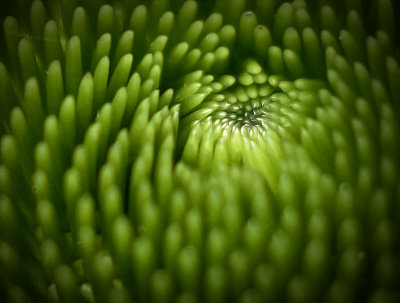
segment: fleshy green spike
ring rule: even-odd
[[[135,153],[139,153],[140,145],[142,141],[141,135],[143,132],[149,120],[149,116],[150,104],[145,100],[143,101],[142,101],[138,107],[132,120],[132,123],[130,127],[131,148]]]
[[[375,60],[376,57],[383,57],[382,51],[380,46],[375,38],[371,37],[368,37],[366,42],[368,61],[370,67],[371,73],[371,74],[374,78],[381,79],[385,79],[385,71],[384,63],[383,61]]]
[[[178,272],[177,273],[179,281],[181,284],[183,289],[190,292],[197,293],[199,285],[198,281],[199,277],[200,266],[200,261],[198,257],[198,253],[193,246],[185,246],[179,253],[177,259],[177,268]]]
[[[20,74],[19,67],[18,51],[19,49],[18,45],[20,42],[19,25],[17,20],[13,16],[9,16],[4,19],[4,23],[3,23],[5,43],[7,47],[7,53],[14,73]]]
[[[120,60],[112,75],[111,79],[108,86],[108,90],[107,92],[109,97],[111,97],[118,89],[126,84],[129,78],[130,72],[132,66],[133,60],[133,55],[131,54],[125,54]]]
[[[129,80],[129,81],[126,88],[127,92],[126,111],[125,109],[124,121],[130,121],[130,120],[139,101],[139,99],[138,101],[140,91],[141,79],[140,75],[138,73],[134,73]]]
[[[72,94],[76,95],[78,91],[80,80],[82,76],[82,62],[81,47],[81,43],[79,37],[75,36],[68,41],[66,53],[65,66],[65,72],[66,92]]]
[[[254,30],[258,23],[257,20],[256,14],[250,11],[243,13],[241,17],[239,22],[238,37],[238,41],[240,45],[244,52],[249,52],[253,43],[252,38],[252,34]]]
[[[50,151],[54,158],[54,162],[53,163],[55,168],[59,169],[60,161],[61,160],[57,157],[60,153],[59,144],[60,139],[59,136],[58,125],[58,121],[56,117],[51,115],[46,118],[46,119],[44,123],[44,140],[48,145],[50,149]]]
[[[342,48],[343,48],[347,58],[351,62],[359,61],[360,62],[365,62],[364,55],[359,46],[359,45],[354,38],[349,32],[345,30],[341,30],[339,36],[340,34],[339,39],[341,42]]]
[[[148,54],[146,55],[145,55],[138,65],[136,69],[136,71],[143,79],[147,78],[148,75],[151,67],[153,64],[153,54]]]
[[[117,34],[116,33],[116,26],[115,28],[116,18],[115,13],[113,7],[109,5],[105,4],[100,7],[98,14],[97,21],[97,35],[100,36],[105,33]]]
[[[77,133],[80,134],[84,133],[90,122],[92,120],[93,110],[93,79],[92,74],[88,73],[83,76],[80,84],[76,101]]]
[[[120,127],[125,110],[126,106],[127,98],[127,91],[125,87],[121,87],[116,93],[113,100],[111,104],[112,108],[111,131],[110,135],[113,139],[117,132]]]
[[[181,28],[185,28],[190,25],[196,16],[198,5],[196,1],[188,0],[183,3],[183,4],[179,11],[178,22],[179,27]]]
[[[60,108],[59,119],[59,128],[60,138],[64,138],[61,143],[64,150],[64,157],[69,159],[69,156],[72,151],[73,147],[75,143],[76,135],[76,117],[75,110],[76,106],[75,104],[75,100],[73,96],[67,96],[63,101]]]
[[[61,65],[59,61],[53,61],[50,65],[47,74],[46,85],[47,105],[47,109],[48,113],[53,114],[58,113],[64,94],[64,86]]]
[[[101,250],[94,255],[92,268],[93,272],[93,287],[95,292],[96,300],[98,301],[103,299],[108,293],[111,286],[113,275],[114,275],[115,267],[110,254],[107,251]]]
[[[292,27],[288,27],[290,28],[286,29],[283,35],[283,43],[284,47],[293,51],[299,55],[303,54],[302,53],[301,39],[297,31]]]
[[[134,241],[133,245],[132,254],[132,265],[134,269],[134,279],[136,283],[138,295],[141,301],[146,301],[149,296],[149,286],[148,288],[150,278],[155,266],[155,253],[154,248],[151,241],[146,236],[142,236]]]
[[[135,8],[132,13],[129,24],[131,29],[136,32],[141,32],[145,29],[147,16],[147,10],[145,6],[141,5]]]
[[[111,45],[112,41],[112,37],[110,33],[105,33],[98,39],[92,57],[92,69],[98,66],[100,60],[106,57],[109,59],[108,57],[110,53]]]
[[[268,61],[269,67],[272,73],[276,74],[280,74],[284,73],[284,69],[283,60],[282,50],[279,47],[275,46],[271,46],[268,50]]]
[[[400,97],[400,93],[399,86],[396,85],[400,79],[400,69],[399,64],[395,61],[396,60],[392,57],[386,59],[386,67],[388,75],[388,79],[389,83],[391,96],[394,103],[394,107],[398,112],[400,108]]]
[[[80,177],[82,191],[88,191],[89,189],[90,184],[89,167],[89,162],[88,160],[89,156],[83,145],[78,145],[74,150],[72,157],[72,162],[74,167],[78,170]]]
[[[244,12],[246,5],[246,1],[240,0],[234,0],[236,1],[232,1],[232,3],[224,3],[224,9],[225,9],[224,13],[228,23],[233,24],[236,26],[240,17],[240,15]],[[227,5],[230,4],[232,5]]]
[[[122,213],[122,197],[121,193],[116,184],[112,184],[104,191],[104,195],[100,201],[101,205],[100,204],[101,211],[103,215],[102,220],[104,228],[103,233],[106,243],[106,245],[111,245],[111,227],[116,218]]]
[[[294,10],[292,4],[288,2],[286,2],[280,6],[276,12],[276,14],[274,17],[274,34],[276,38],[281,37],[286,29],[289,27],[294,25]]]
[[[393,52],[393,46],[388,33],[384,31],[380,30],[382,31],[377,31],[376,35],[377,37],[378,42],[386,56],[390,56]]]
[[[204,22],[200,21],[196,21],[191,24],[190,25],[185,33],[185,42],[187,42],[190,47],[192,47],[197,44],[203,31],[204,26]],[[203,42],[203,44],[207,44],[205,43]]]
[[[321,37],[320,37],[323,48],[327,49],[330,47],[334,49],[336,53],[340,53],[340,51],[339,44],[337,40],[332,34],[332,33],[326,30],[322,30],[324,31],[321,31]]]
[[[116,142],[109,149],[107,157],[107,161],[113,165],[115,172],[116,182],[123,192],[125,189],[126,179],[125,172],[124,168],[126,167],[128,159],[129,151],[129,140],[128,135],[126,129],[119,131]]]
[[[78,283],[76,275],[70,267],[66,265],[60,264],[54,271],[54,279],[58,295],[66,300],[70,300],[73,301],[77,299],[78,295],[77,289]]]
[[[43,35],[43,29],[47,18],[46,14],[46,10],[44,5],[42,1],[38,0],[33,2],[31,7],[30,14],[30,19],[32,34],[37,38]]]
[[[285,49],[283,53],[283,58],[285,65],[290,77],[294,79],[299,78],[304,75],[304,70],[303,66],[299,57],[295,52],[288,49]]]
[[[362,24],[362,21],[359,14],[357,12],[353,10],[348,13],[347,18],[347,26],[349,30],[354,38],[354,39],[360,43],[364,43],[366,37],[365,34],[365,30]]]
[[[220,14],[218,13],[214,13],[209,15],[204,24],[204,31],[205,33],[216,32],[220,29],[223,24],[223,16]]]
[[[272,44],[272,41],[271,34],[268,28],[262,25],[259,25],[254,28],[253,36],[254,49],[255,53],[261,60],[265,61],[267,57],[267,53],[268,49]]]
[[[1,116],[5,118],[4,119],[1,124],[5,124],[3,122],[7,118],[7,114],[9,114],[12,108],[12,107],[17,105],[15,98],[15,95],[12,88],[12,81],[5,65],[1,62],[0,63],[0,97],[2,101],[0,102]]]
[[[142,55],[145,50],[145,46],[146,36],[145,34],[148,21],[148,12],[146,6],[142,5],[138,5],[140,6],[135,7],[133,11],[129,20],[129,24],[128,28],[134,31],[135,35],[134,47],[137,51],[138,53]]]
[[[167,11],[160,17],[158,25],[158,32],[159,34],[168,35],[170,34],[173,28],[174,24],[175,16],[172,12],[168,11]]]
[[[339,31],[339,26],[335,12],[333,8],[329,6],[323,6],[320,13],[321,17],[321,20],[323,29],[327,30],[335,36],[338,35]]]
[[[207,35],[200,41],[200,50],[204,53],[211,51],[213,51],[218,44],[219,40],[219,38],[217,34],[215,33],[211,33]]]
[[[42,107],[42,102],[40,94],[38,82],[36,78],[31,78],[25,83],[24,98],[24,104],[23,104],[27,119],[30,126],[40,133],[42,132],[42,123],[44,119],[44,115]],[[35,134],[38,135],[38,133]]]
[[[152,276],[150,282],[150,286],[151,288],[150,293],[153,301],[158,303],[162,303],[167,302],[173,298],[173,281],[171,275],[168,271],[162,269],[155,272]]]
[[[394,22],[395,24],[394,15],[394,11],[392,2],[387,0],[382,0],[378,1],[373,5],[377,7],[377,18],[378,28],[386,31],[391,37],[393,39],[395,34],[394,33],[395,29]]]
[[[267,25],[271,25],[273,18],[274,11],[276,3],[276,1],[274,0],[265,1],[263,0],[257,0],[256,3],[256,9],[260,16],[267,24]]]
[[[304,45],[305,62],[309,67],[311,73],[319,78],[323,77],[322,76],[323,61],[322,52],[319,39],[314,31],[310,28],[305,28],[302,32],[302,37]]]
[[[81,7],[77,7],[74,11],[72,19],[71,30],[71,35],[79,37],[81,43],[82,63],[84,67],[88,67],[90,62],[90,55],[89,50],[92,46],[92,37],[90,29],[90,23],[85,9]]]
[[[107,91],[108,79],[110,67],[110,61],[108,57],[104,56],[99,62],[94,72],[93,79],[93,101],[94,111],[99,110],[106,100],[107,96]]]
[[[157,36],[150,45],[149,47],[149,51],[154,53],[158,52],[163,51],[168,41],[168,36],[164,35],[159,35],[161,36]]]
[[[133,240],[133,230],[130,222],[128,218],[121,215],[115,219],[112,225],[112,232],[113,254],[116,261],[117,269],[119,270],[122,277],[126,279],[129,278],[131,271],[131,248]]]
[[[342,57],[337,55],[335,58],[335,66],[337,70],[340,75],[340,78],[346,82],[349,86],[350,87],[352,87],[354,92],[358,91],[357,90],[357,82],[354,74],[350,64],[349,64],[347,60]]]
[[[228,47],[229,49],[232,48],[235,42],[236,38],[236,31],[234,27],[230,25],[224,25],[220,30],[218,34],[222,45]]]
[[[33,47],[32,43],[29,39],[25,38],[23,38],[18,45],[18,52],[20,64],[22,70],[22,74],[23,78],[26,82],[30,77],[35,77],[39,76],[39,74],[38,67],[36,61]]]
[[[46,66],[48,66],[51,62],[55,60],[59,60],[62,61],[63,59],[61,44],[60,45],[59,29],[56,22],[54,20],[51,20],[47,21],[44,27],[44,34],[43,32],[44,40],[44,52],[46,61]]]
[[[63,240],[62,237],[59,222],[57,222],[57,215],[55,210],[51,202],[47,200],[42,200],[38,202],[37,209],[37,217],[39,221],[40,226],[45,237],[50,239],[60,244],[61,244]]]

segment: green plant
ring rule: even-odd
[[[28,0],[0,6],[4,20],[0,54],[1,155],[0,172],[0,297],[9,302],[287,302],[399,302],[400,205],[399,156],[400,86],[398,4],[389,0],[305,1],[258,0],[174,1],[54,1]]]

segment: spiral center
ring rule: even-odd
[[[239,76],[226,75],[216,79],[212,76],[204,75],[191,83],[185,83],[184,88],[178,94],[183,110],[181,128],[187,131],[180,134],[184,149],[181,157],[186,161],[203,168],[211,167],[213,163],[223,162],[230,163],[243,163],[257,169],[254,158],[267,157],[261,161],[267,162],[271,161],[271,168],[278,159],[273,160],[280,153],[275,149],[281,145],[280,140],[296,134],[301,128],[304,120],[298,118],[298,113],[302,113],[306,116],[312,112],[317,103],[316,93],[321,84],[315,80],[302,78],[294,81],[290,81],[279,75],[268,75],[258,63],[252,59],[244,60]],[[271,183],[275,177],[270,170],[262,171]]]

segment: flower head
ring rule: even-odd
[[[400,295],[396,282],[399,277],[400,172],[399,159],[400,84],[398,6],[397,1],[303,1],[244,0],[186,1],[155,0],[141,4],[136,1],[66,1],[28,0],[0,6],[3,27],[0,42],[0,294],[6,301],[103,302],[321,302],[398,302]]]

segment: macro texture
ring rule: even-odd
[[[381,303],[400,302],[400,14],[398,1],[382,0],[292,0],[139,1],[63,0],[17,0],[0,6],[0,225],[0,302],[244,302],[274,302]]]

